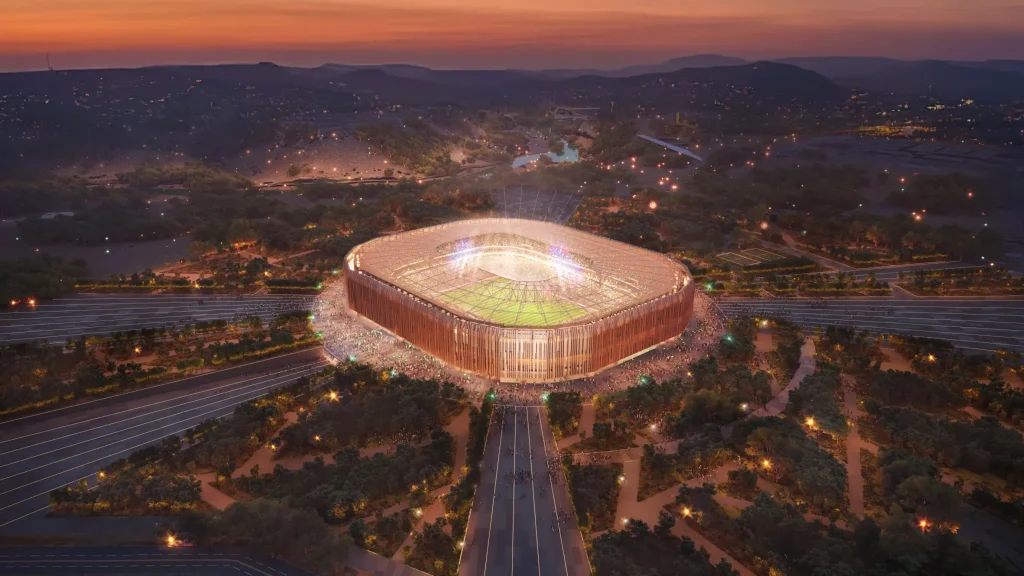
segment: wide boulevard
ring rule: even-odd
[[[203,421],[231,414],[235,406],[317,371],[328,363],[320,346],[237,367],[174,381],[0,423],[0,539],[6,534],[20,534],[28,521],[39,518],[48,511],[49,491],[83,480],[94,486],[97,473],[106,465],[172,435],[178,435]]]
[[[118,331],[177,326],[198,321],[227,320],[249,316],[259,316],[266,322],[279,314],[295,310],[311,310],[315,299],[311,296],[263,295],[147,295],[77,294],[68,297],[38,302],[34,305],[20,303],[12,310],[0,314],[0,344],[37,341],[46,339],[52,342],[62,342],[67,339],[76,339],[83,335],[106,335]]]

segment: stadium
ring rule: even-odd
[[[454,367],[505,382],[541,383],[587,377],[682,334],[693,313],[694,283],[685,267],[663,255],[552,223],[533,220],[494,218],[461,221],[378,238],[355,247],[346,256],[344,279],[348,307],[352,311]]]

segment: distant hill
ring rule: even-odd
[[[929,95],[942,100],[957,100],[963,98],[970,98],[987,103],[1000,103],[1024,101],[1024,75],[1013,72],[956,65],[940,61],[923,61],[919,62],[897,62],[868,74],[856,75],[835,79],[842,85],[878,92],[904,96]]]
[[[625,77],[659,73],[666,73],[684,69],[724,67],[746,65],[749,61],[739,58],[710,54],[697,55],[675,58],[651,65],[636,65],[614,70],[610,76],[617,77]]]
[[[611,100],[623,106],[633,106],[679,108],[690,106],[701,107],[720,105],[740,107],[765,106],[770,109],[775,105],[794,102],[809,104],[835,102],[845,98],[847,90],[819,74],[795,66],[771,62],[757,62],[736,66],[724,66],[705,68],[686,68],[666,73],[649,74],[622,78],[609,78],[597,76],[585,76],[551,83],[547,89],[555,92],[552,99],[564,99],[572,95],[577,102],[586,101],[592,104],[604,104]]]
[[[658,63],[634,65],[616,69],[554,69],[535,71],[523,71],[524,74],[549,78],[562,79],[584,76],[596,76],[617,78],[642,75],[646,74],[671,72],[686,68],[704,68],[724,66],[735,66],[750,63],[744,59],[712,54],[700,54],[670,59]]]
[[[832,79],[875,74],[902,61],[890,58],[872,57],[794,57],[780,59],[772,61],[793,65],[812,71]]]
[[[1024,74],[1024,60],[988,60],[975,62],[965,61],[953,61],[951,63],[956,65],[983,69]]]

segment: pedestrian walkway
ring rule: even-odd
[[[856,421],[859,412],[855,392],[849,387],[844,391],[845,409],[851,421],[849,432],[846,439],[847,445],[847,459],[846,463],[848,484],[849,512],[862,519],[865,511],[864,496],[864,483],[861,465],[861,449],[866,447],[859,435],[859,428]]]
[[[197,474],[196,478],[201,484],[201,489],[200,496],[201,500],[217,510],[223,510],[236,502],[236,500],[211,485],[216,481],[216,473],[211,472],[201,474]]]
[[[430,576],[424,572],[358,547],[351,545],[346,562],[348,566],[362,573],[378,576]]]
[[[392,556],[392,560],[400,562],[404,560],[406,548],[411,553],[415,543],[414,536],[422,530],[423,526],[434,522],[445,514],[444,506],[442,498],[461,479],[466,462],[469,436],[470,418],[469,411],[467,408],[448,424],[445,429],[456,439],[456,450],[454,470],[452,482],[433,491],[434,502],[424,509],[413,530],[407,537]],[[408,499],[384,511],[386,516],[392,514],[409,507]],[[447,526],[445,530],[451,530]]]
[[[813,373],[817,367],[814,358],[815,349],[812,337],[806,337],[801,348],[801,352],[800,365],[790,382],[783,390],[763,407],[754,412],[753,415],[758,416],[775,416],[783,412],[788,403],[789,394],[793,390],[799,387],[805,377]]]
[[[617,522],[624,524],[623,520],[633,520],[642,521],[652,527],[658,523],[660,513],[666,506],[674,504],[680,488],[685,485],[693,487],[699,486],[705,482],[720,483],[727,479],[729,471],[738,468],[738,464],[733,461],[719,467],[706,476],[692,479],[666,489],[642,501],[638,501],[639,479],[641,471],[641,460],[632,460],[624,463],[624,481],[619,493],[617,508]],[[722,558],[731,563],[738,572],[746,576],[753,576],[752,572],[692,528],[686,525],[684,519],[678,519],[672,533],[677,536],[685,536],[694,541],[697,546],[705,548],[710,555],[711,564],[717,564]]]
[[[584,399],[578,427],[575,435],[563,438],[556,443],[559,450],[564,449],[582,440],[584,434],[589,436],[592,432],[593,426],[596,419],[596,410],[591,401]]]
[[[266,474],[272,472],[275,464],[272,460],[276,454],[275,450],[271,449],[268,445],[264,444],[254,453],[239,467],[232,472],[232,478],[238,478],[244,475],[248,475],[254,466],[258,466],[258,469],[261,474]],[[278,435],[285,428],[298,421],[298,416],[296,412],[289,412],[285,414],[285,421],[270,437]]]

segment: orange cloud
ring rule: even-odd
[[[430,54],[466,52],[467,63],[480,54],[551,51],[677,55],[690,52],[767,53],[793,55],[812,53],[928,56],[938,50],[988,52],[994,57],[1020,53],[1024,35],[1024,6],[1012,6],[1000,0],[975,0],[968,11],[961,0],[926,0],[902,7],[889,0],[868,0],[836,6],[817,0],[699,2],[692,0],[565,0],[521,0],[469,10],[463,0],[392,0],[388,3],[365,4],[343,0],[46,0],[5,0],[4,17],[0,22],[0,55],[136,51],[208,51],[209,55],[243,52],[272,56],[283,51],[345,54],[405,54],[406,61],[428,61]]]

